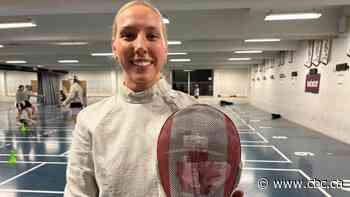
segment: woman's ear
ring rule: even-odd
[[[113,54],[113,59],[116,61],[118,61],[117,52],[116,48],[117,48],[115,40],[114,42],[113,40],[111,46]]]

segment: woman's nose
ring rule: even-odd
[[[147,48],[148,42],[144,35],[139,35],[134,42],[134,49],[136,54],[142,56],[144,56],[147,52]]]

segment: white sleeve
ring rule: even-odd
[[[69,152],[69,156],[67,169],[66,174],[66,185],[64,195],[64,197],[97,197],[99,193],[95,178],[93,157],[91,145],[92,140],[91,137],[91,133],[89,133],[88,129],[83,126],[81,119],[81,115],[78,115],[78,120],[75,128],[73,134],[73,138],[71,147]]]

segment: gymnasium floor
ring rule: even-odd
[[[350,196],[350,170],[346,169],[350,162],[350,146],[337,141],[301,126],[287,121],[283,119],[271,120],[270,115],[247,104],[236,104],[232,106],[221,107],[236,123],[241,138],[244,167],[239,188],[244,191],[246,197],[279,197],[283,196],[306,197],[316,197],[325,196],[346,197]],[[35,128],[30,128],[26,135],[22,135],[15,123],[15,111],[11,103],[0,103],[0,197],[52,197],[63,196],[65,181],[65,172],[68,152],[74,126],[69,119],[68,113],[52,106],[39,107],[38,124]],[[277,187],[276,181],[304,181],[300,189],[297,183],[288,188],[284,186]],[[17,152],[17,162],[16,166],[10,166],[7,162],[11,152],[14,148]],[[327,188],[331,181],[337,181],[344,187],[335,189]]]

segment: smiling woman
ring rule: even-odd
[[[112,46],[112,50],[119,62],[122,66],[124,74],[125,84],[128,88],[135,91],[139,91],[150,88],[152,86],[160,79],[160,72],[166,61],[167,55],[167,47],[164,32],[164,25],[162,21],[160,13],[155,9],[140,3],[130,6],[128,3],[125,8],[118,12],[114,27],[116,28]]]
[[[167,44],[164,24],[161,19],[161,15],[157,9],[142,1],[134,1],[123,6],[118,13],[114,21],[112,48],[114,54],[122,68],[124,82],[117,95],[103,100],[84,109],[79,115],[72,143],[67,170],[67,182],[65,190],[65,197],[82,196],[86,197],[99,196],[164,196],[157,173],[156,155],[157,139],[160,129],[167,118],[176,110],[197,103],[193,98],[183,93],[172,90],[165,80],[161,78],[161,71],[167,59]]]

